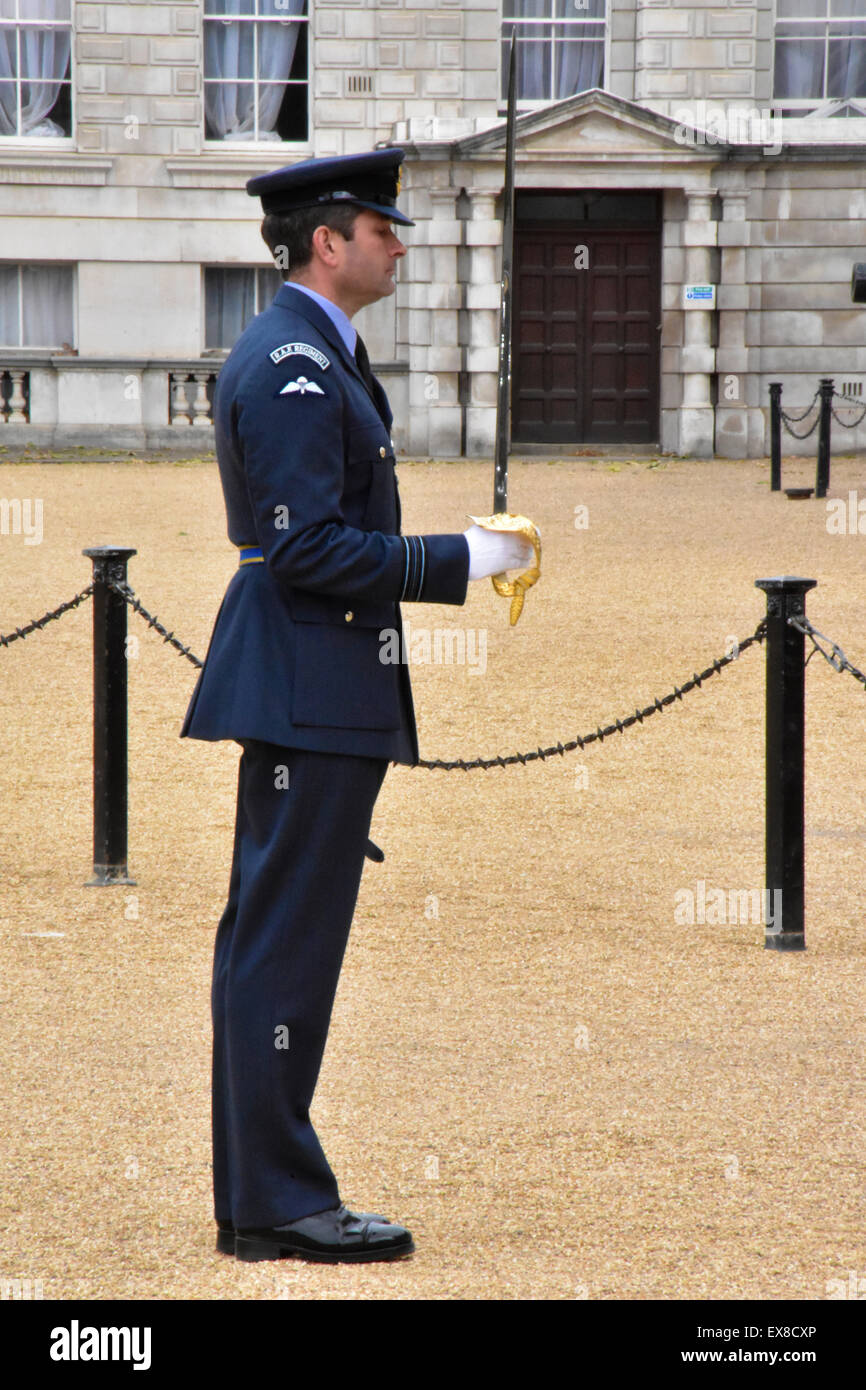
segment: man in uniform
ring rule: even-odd
[[[218,1250],[248,1261],[296,1256],[321,1262],[395,1259],[415,1249],[409,1231],[379,1215],[346,1209],[309,1116],[365,857],[382,858],[367,838],[373,809],[389,762],[417,763],[419,751],[406,664],[380,660],[385,632],[402,633],[399,602],[464,603],[468,581],[527,564],[530,547],[519,537],[470,527],[465,533],[402,537],[388,402],[350,318],[364,306],[393,293],[397,263],[406,252],[391,223],[414,225],[395,207],[402,150],[385,149],[363,155],[308,161],[250,179],[246,191],[263,199],[262,236],[288,277],[269,307],[248,325],[220,370],[214,401],[216,447],[231,542],[239,549],[239,567],[228,586],[180,736],[241,744],[235,838],[227,905],[216,932],[213,981],[213,1176]]]

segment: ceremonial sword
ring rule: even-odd
[[[510,444],[512,287],[514,205],[515,86],[516,56],[516,37],[512,28],[510,50],[507,101],[501,285],[500,302],[500,336],[495,451],[493,514],[507,512],[508,458]]]
[[[516,35],[512,29],[510,50],[507,101],[501,286],[499,364],[494,471],[493,515],[484,518],[470,517],[472,521],[489,530],[518,532],[531,542],[536,560],[529,570],[510,581],[505,573],[492,576],[493,587],[499,596],[511,598],[510,625],[516,624],[523,607],[525,593],[540,577],[541,544],[538,529],[527,517],[508,513],[508,457],[510,448],[512,296],[516,80]]]

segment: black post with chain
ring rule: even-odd
[[[834,381],[830,378],[821,378],[820,383],[820,408],[815,495],[816,499],[826,498],[830,480],[831,426],[832,407],[834,392]]]
[[[766,738],[766,769],[765,840],[766,856],[765,889],[766,916],[773,923],[765,922],[765,949],[805,950],[804,909],[804,799],[805,669],[803,632],[789,620],[805,615],[805,593],[817,585],[814,579],[791,576],[781,576],[754,581],[767,595]]]
[[[770,432],[771,454],[771,491],[779,491],[781,487],[781,402],[783,383],[779,382],[771,382],[769,386],[770,398]]]
[[[87,886],[136,883],[128,875],[127,860],[128,794],[127,789],[128,758],[127,719],[127,602],[114,586],[125,585],[128,559],[138,551],[131,548],[102,546],[85,549],[82,553],[92,559],[93,569],[93,682],[94,700],[93,723],[93,875]]]

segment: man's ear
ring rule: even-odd
[[[334,266],[337,261],[337,242],[342,239],[341,234],[334,229],[322,224],[314,230],[311,241],[313,251],[316,256],[328,266]]]

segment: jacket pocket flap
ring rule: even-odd
[[[396,606],[393,602],[356,599],[351,597],[317,593],[296,589],[291,591],[289,599],[290,610],[294,620],[301,623],[314,623],[338,625],[342,627],[383,628],[395,627],[396,621]]]

